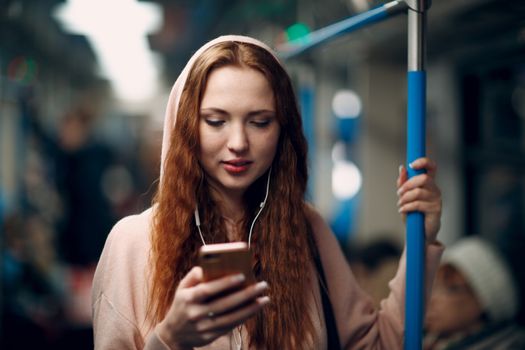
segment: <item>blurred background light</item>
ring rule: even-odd
[[[358,117],[361,113],[362,109],[362,104],[361,100],[358,95],[354,92],[350,90],[339,90],[334,96],[332,103],[332,109],[334,114],[339,118],[354,118]]]
[[[299,41],[304,40],[306,36],[310,33],[310,29],[306,24],[298,22],[299,23],[295,23],[287,28],[285,32],[286,36],[286,40],[289,42],[295,41]]]
[[[359,191],[362,185],[362,177],[361,173],[357,167],[353,162],[346,160],[341,160],[334,162],[332,173],[332,190],[335,197],[341,200],[345,200],[353,198]]]
[[[23,56],[18,56],[10,61],[8,65],[7,71],[7,75],[10,80],[19,82],[20,83],[30,84],[34,82],[37,76],[38,68],[36,62],[31,58]]]
[[[334,163],[345,160],[347,156],[346,147],[345,143],[341,141],[337,141],[334,145],[331,152],[332,160]]]
[[[349,6],[356,12],[364,12],[370,9],[370,5],[368,0],[347,0]]]
[[[152,98],[159,88],[159,61],[150,49],[147,39],[147,34],[157,31],[161,27],[162,10],[159,5],[131,0],[68,0],[67,2],[56,7],[53,15],[63,27],[68,32],[87,36],[97,56],[100,67],[100,73],[111,81],[116,97],[124,101],[142,101]]]

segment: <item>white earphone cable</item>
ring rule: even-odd
[[[195,221],[197,228],[199,232],[199,234],[204,246],[206,246],[206,242],[205,242],[200,226],[200,218],[198,208],[197,206],[194,212]]]
[[[251,240],[253,228],[258,218],[265,206],[269,193],[269,188],[272,168],[270,167],[268,175],[266,187],[266,191],[264,199],[260,204],[259,206],[260,208],[251,224],[248,237],[248,247],[251,247]],[[203,245],[207,245],[204,239],[200,226],[201,225],[199,213],[198,209],[198,205],[194,212],[194,216],[196,225]]]
[[[260,203],[260,208],[253,221],[252,222],[249,232],[248,241],[248,245],[250,249],[251,246],[251,241],[252,233],[254,225],[265,206],[269,194],[269,190],[270,180],[272,168],[270,167],[267,180],[265,197],[263,201],[263,202]]]

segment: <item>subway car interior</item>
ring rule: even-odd
[[[201,46],[219,35],[240,34],[257,38],[276,51],[293,83],[308,146],[308,183],[305,199],[318,209],[337,238],[357,278],[366,259],[375,253],[366,247],[379,242],[395,247],[396,266],[406,239],[405,221],[398,213],[396,187],[399,165],[406,164],[408,16],[404,13],[336,37],[293,57],[281,57],[279,49],[290,43],[299,43],[315,31],[386,4],[384,0],[103,0],[0,0],[0,343],[1,349],[93,349],[91,285],[97,263],[108,234],[118,219],[144,211],[156,201],[164,117],[170,89],[191,56]],[[426,154],[438,164],[436,179],[442,194],[441,228],[437,239],[447,248],[467,237],[482,237],[500,250],[516,282],[518,301],[525,301],[525,273],[521,258],[525,248],[525,2],[520,0],[434,0],[426,11],[425,55],[426,85]],[[525,322],[525,309],[519,303],[512,320],[521,328]],[[380,294],[396,269],[382,282],[361,282]]]

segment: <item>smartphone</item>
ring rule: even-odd
[[[199,258],[199,264],[202,268],[204,273],[204,280],[208,281],[229,275],[243,273],[246,279],[246,285],[255,283],[255,280],[252,269],[252,255],[246,242],[229,242],[231,243],[211,244],[200,247]]]

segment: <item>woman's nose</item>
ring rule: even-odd
[[[248,137],[245,129],[243,125],[232,125],[229,135],[228,140],[227,146],[230,151],[237,153],[242,153],[248,149]]]

